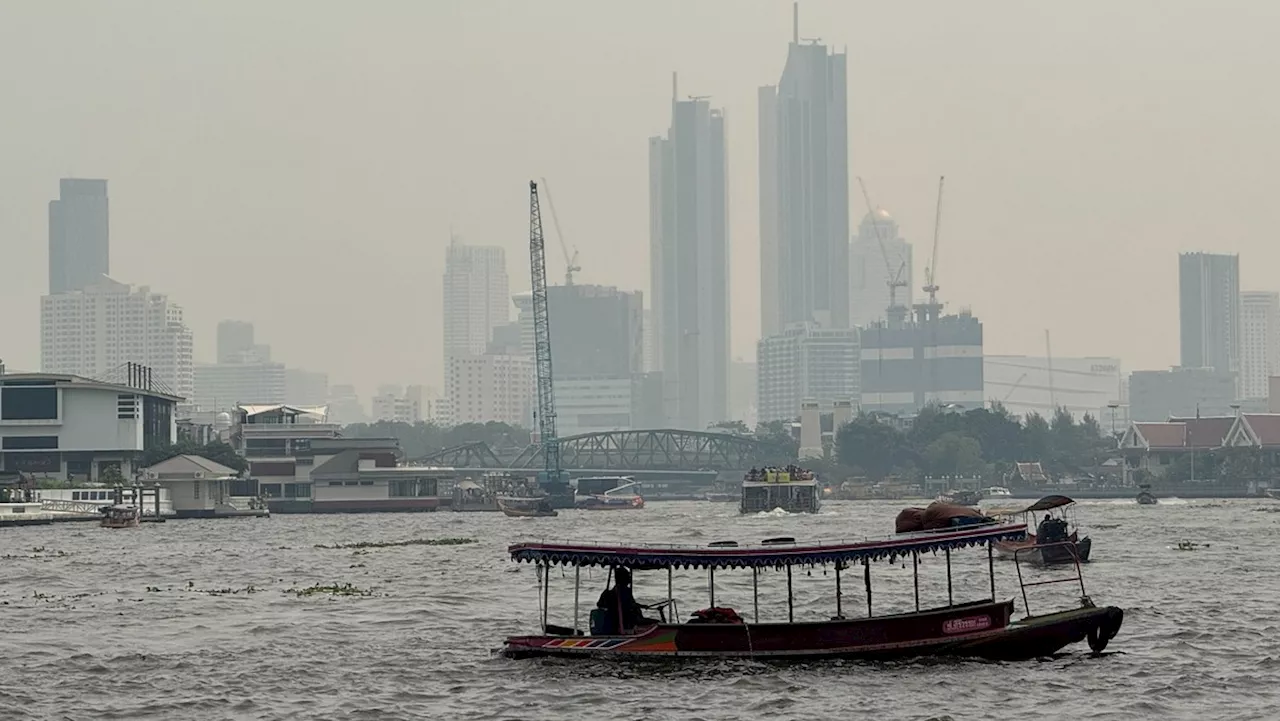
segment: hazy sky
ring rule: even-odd
[[[47,207],[64,175],[110,179],[112,276],[168,294],[185,307],[199,360],[213,360],[215,324],[224,317],[250,320],[284,363],[329,371],[332,383],[355,382],[366,394],[382,381],[440,383],[441,273],[451,225],[467,242],[506,246],[514,292],[527,288],[527,180],[547,176],[568,241],[580,248],[581,280],[648,290],[647,138],[667,129],[671,71],[679,71],[681,94],[710,95],[729,117],[733,355],[753,358],[759,323],[756,87],[778,81],[791,35],[791,3],[777,0],[283,2],[164,2],[9,0],[0,4],[0,352],[11,368],[35,368],[39,363],[38,307],[47,284]],[[1280,204],[1276,200],[1280,2],[1136,0],[918,2],[807,0],[801,4],[801,35],[849,49],[850,176],[863,175],[874,201],[895,214],[923,269],[932,233],[937,175],[948,175],[937,280],[951,309],[968,306],[984,321],[988,353],[1044,353],[1044,328],[1052,329],[1054,355],[1118,355],[1130,369],[1177,363],[1176,253],[1190,249],[1241,253],[1244,289],[1280,289]],[[851,176],[851,226],[866,212]],[[563,257],[555,247],[548,256],[553,283],[563,276]]]

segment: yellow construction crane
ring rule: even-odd
[[[573,274],[582,268],[577,264],[578,252],[576,245],[571,257],[561,229],[548,182],[545,177],[541,179],[542,187],[546,193],[556,232],[565,257],[566,263],[565,286],[573,286]]]

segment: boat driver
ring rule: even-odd
[[[656,625],[659,621],[644,617],[642,608],[634,598],[631,580],[631,572],[625,567],[616,568],[614,586],[603,591],[597,602],[597,607],[606,611],[611,625],[620,624],[619,632],[626,632],[641,626]]]

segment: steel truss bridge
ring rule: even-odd
[[[659,429],[598,432],[559,438],[561,467],[566,470],[651,471],[710,471],[743,470],[753,467],[784,464],[794,453],[791,449],[752,438],[722,433]],[[529,445],[513,457],[502,458],[484,442],[480,441],[447,448],[415,460],[417,464],[463,468],[481,468],[523,470],[541,470],[542,460],[539,445]]]

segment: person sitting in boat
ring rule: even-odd
[[[633,595],[630,570],[621,566],[615,570],[614,586],[603,591],[597,602],[597,608],[602,609],[608,624],[616,633],[624,633],[636,628],[660,623],[658,621],[644,617],[642,608]]]

